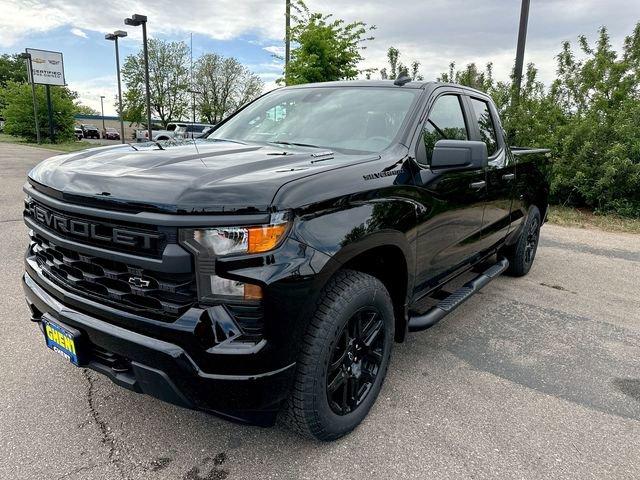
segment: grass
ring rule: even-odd
[[[27,141],[27,140],[21,137],[16,137],[6,134],[0,133],[0,143],[10,143],[59,151],[68,153],[83,150],[89,148],[100,146],[99,144],[82,141],[69,142],[57,144],[43,143],[39,144]]]
[[[640,234],[640,219],[635,219],[627,218],[612,214],[595,214],[588,210],[552,205],[549,210],[549,222],[559,225],[583,228],[596,228],[604,231],[618,233],[629,233]]]

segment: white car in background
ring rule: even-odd
[[[173,122],[168,124],[166,130],[152,130],[153,141],[159,141],[168,140],[176,138],[199,138],[215,125],[201,123],[179,122]],[[148,131],[144,129],[136,131],[136,141],[143,142],[148,140]]]
[[[175,136],[181,138],[199,138],[208,132],[208,131],[215,126],[211,124],[192,123],[184,124],[180,123],[175,130]]]

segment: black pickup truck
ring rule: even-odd
[[[382,387],[394,342],[402,342],[408,332],[429,328],[501,273],[525,276],[534,261],[540,228],[547,214],[548,185],[544,177],[545,150],[510,149],[493,102],[483,93],[456,85],[401,81],[363,81],[315,84],[279,89],[258,98],[216,126],[206,139],[110,146],[51,158],[36,166],[27,177],[24,218],[30,233],[24,286],[32,317],[42,330],[47,346],[77,365],[99,371],[121,386],[185,407],[200,409],[242,422],[269,426],[279,418],[296,431],[323,440],[335,439],[354,429],[366,416]],[[460,288],[450,288],[464,274],[471,278]]]

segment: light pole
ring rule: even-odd
[[[290,32],[291,0],[286,0],[285,7],[285,80],[288,72],[288,68],[290,60]]]
[[[190,85],[192,90],[194,88],[193,75],[193,34],[191,31],[190,38]],[[195,103],[195,93],[191,91],[192,95],[192,123],[195,123],[196,110]]]
[[[192,94],[193,102],[193,122],[191,123],[196,123],[195,119],[196,117],[196,111],[195,100],[196,94],[199,95],[203,95],[203,92],[192,89],[191,89],[187,91]]]
[[[148,130],[148,137],[149,141],[153,141],[151,118],[150,95],[149,72],[148,50],[147,33],[146,27],[147,21],[147,17],[143,15],[135,14],[131,17],[124,20],[124,24],[131,26],[142,26],[144,59],[145,65],[145,77],[146,99]]]
[[[516,103],[518,101],[520,94],[523,67],[528,21],[530,2],[530,0],[522,0],[519,29],[517,44],[516,60],[514,74],[515,90],[514,94]]]
[[[118,38],[123,38],[127,36],[127,31],[118,30],[114,32],[105,35],[105,39],[110,41],[114,41],[115,45],[116,68],[117,72],[118,93],[119,111],[118,109],[120,123],[121,133],[121,143],[124,144],[125,142],[124,138],[125,136],[124,130],[123,111],[122,104],[121,81],[120,69],[119,56],[119,49]]]
[[[103,139],[106,135],[106,131],[104,114],[104,110],[103,101],[105,97],[106,96],[101,95],[100,97],[101,103],[102,123],[103,124],[102,137]]]
[[[37,103],[35,90],[35,86],[33,80],[32,71],[31,54],[26,52],[20,54],[20,58],[25,59],[27,65],[28,77],[31,84],[32,95],[33,105],[36,136],[37,144],[41,143],[39,127],[38,116]]]

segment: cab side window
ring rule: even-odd
[[[435,102],[431,110],[423,128],[423,138],[426,150],[426,159],[430,163],[433,150],[437,141],[446,139],[455,140],[468,140],[469,138],[464,116],[460,96],[450,94],[439,97]]]
[[[488,103],[479,99],[471,98],[473,113],[477,121],[480,133],[480,140],[484,142],[487,146],[488,157],[491,157],[497,153],[499,148],[495,126],[492,119]]]

